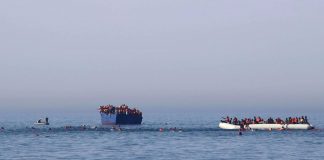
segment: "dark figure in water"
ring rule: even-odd
[[[244,127],[243,123],[240,124],[239,135],[242,135],[242,131],[244,131]]]
[[[242,121],[240,124],[240,131],[243,130],[244,130],[244,123]]]

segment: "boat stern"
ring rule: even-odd
[[[116,114],[108,114],[100,112],[102,113],[100,113],[101,117],[101,121],[102,125],[115,125],[116,123]]]
[[[240,128],[240,126],[238,125],[236,125],[228,123],[220,122],[219,124],[219,128],[229,130],[239,130]]]

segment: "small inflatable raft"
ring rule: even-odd
[[[314,127],[310,124],[250,124],[244,126],[244,129],[261,130],[284,130],[288,129],[288,130],[292,129],[303,130],[307,130],[314,129]],[[238,130],[240,129],[240,125],[236,125],[228,123],[222,122],[221,123],[220,121],[219,126],[221,129],[230,130]]]

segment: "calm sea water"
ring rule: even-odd
[[[33,130],[33,122],[39,118],[37,114],[3,115],[0,118],[0,126],[4,126],[5,130],[0,131],[0,159],[93,159],[204,159],[290,159],[294,160],[299,159],[324,159],[324,114],[308,114],[310,121],[317,129],[309,131],[252,131],[244,132],[242,136],[239,136],[237,131],[223,131],[218,128],[218,121],[222,115],[210,113],[180,114],[162,114],[150,113],[144,114],[143,125],[137,126],[121,126],[123,131],[111,131],[110,128],[102,128],[99,123],[100,119],[99,114],[89,114],[49,114],[51,126],[47,127],[35,127]],[[167,131],[172,127],[182,128],[182,132]],[[296,115],[283,114],[277,116],[294,116]],[[165,128],[165,132],[159,132],[159,128]],[[68,129],[63,128],[68,125],[73,127]],[[79,125],[87,125],[85,130]],[[98,125],[98,129],[93,127]],[[248,115],[239,115],[241,117]]]

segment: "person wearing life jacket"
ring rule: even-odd
[[[294,119],[294,124],[298,124],[298,118],[296,116]]]
[[[247,118],[245,118],[245,124],[249,124],[249,119]]]
[[[304,116],[298,118],[298,120],[299,124],[303,124],[304,122],[303,123],[304,119],[303,117]]]
[[[260,122],[260,117],[257,117],[256,119],[256,123],[259,124]]]
[[[298,124],[299,122],[299,118],[297,117],[295,117],[295,124]]]
[[[226,118],[226,123],[230,123],[230,119],[228,115]]]
[[[276,124],[282,124],[282,122],[281,118],[277,117],[279,118],[276,118]]]
[[[234,125],[237,125],[238,124],[238,120],[237,117],[234,117],[233,122]]]
[[[272,124],[273,122],[273,120],[270,116],[267,121],[268,124]]]

